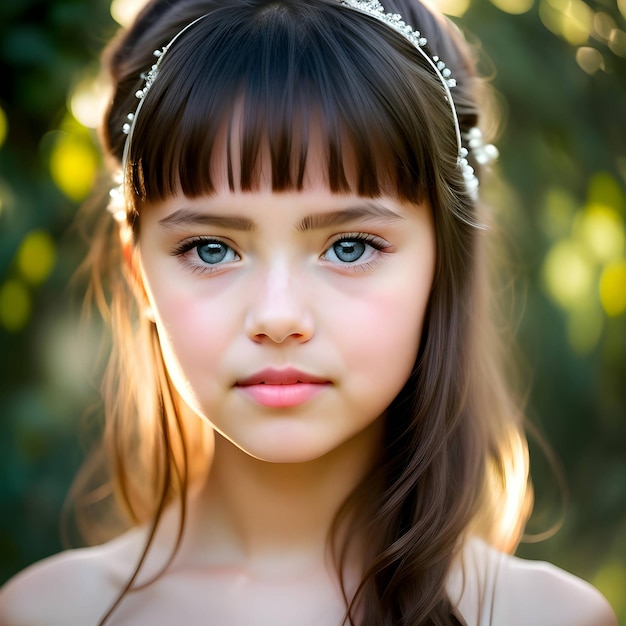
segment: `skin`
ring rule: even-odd
[[[432,221],[428,207],[416,207],[390,199],[367,200],[352,196],[336,196],[322,187],[301,193],[224,194],[193,200],[176,198],[151,208],[143,218],[139,246],[143,280],[156,323],[167,367],[184,402],[238,448],[257,459],[274,463],[301,463],[317,459],[347,442],[379,418],[407,380],[417,353],[424,313],[433,279],[435,251]],[[269,366],[281,370],[288,365],[325,381],[318,396],[293,408],[264,407],[250,398],[237,383]],[[187,245],[202,245],[209,240],[225,261],[210,265],[203,261],[195,247],[183,252]],[[338,239],[347,237],[342,246],[359,247],[354,263],[340,260],[335,249],[346,258]],[[209,218],[221,222],[236,218],[245,220],[250,231],[204,222]],[[343,223],[324,226],[330,215]],[[369,237],[373,243],[360,242],[356,237]]]

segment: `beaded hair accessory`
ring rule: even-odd
[[[472,198],[476,199],[479,182],[467,159],[468,151],[463,145],[458,117],[452,96],[451,89],[457,85],[450,70],[438,56],[431,57],[424,49],[428,42],[426,38],[404,21],[403,17],[397,13],[387,13],[384,8],[378,0],[339,0],[340,4],[370,16],[387,25],[405,37],[416,49],[433,70],[442,84],[445,94],[445,99],[451,110],[457,145],[457,166],[461,171],[467,189]]]
[[[444,97],[451,111],[457,146],[457,166],[461,172],[468,192],[472,198],[476,199],[479,182],[467,159],[468,151],[464,146],[458,117],[451,91],[456,85],[456,81],[443,61],[437,56],[432,57],[426,52],[427,39],[405,22],[401,15],[396,13],[387,13],[379,0],[338,0],[339,4],[369,16],[387,25],[403,36],[411,43],[432,69],[440,81],[444,91]],[[127,135],[122,156],[122,178],[126,175],[130,147],[137,117],[141,110],[145,97],[158,77],[160,66],[169,49],[182,35],[211,14],[204,14],[186,25],[163,48],[153,51],[156,61],[147,72],[140,74],[145,84],[135,94],[139,102],[135,112],[127,114],[127,121],[123,124],[122,132]],[[465,136],[475,158],[481,164],[485,164],[497,157],[498,152],[494,145],[483,143],[481,131],[477,128],[473,128]],[[123,191],[115,188],[111,193],[113,201],[111,211],[117,219],[122,219],[126,216],[120,211],[120,204],[115,201],[123,199]]]
[[[444,90],[445,99],[449,106],[452,116],[457,146],[457,166],[461,172],[468,192],[474,200],[477,196],[479,181],[468,161],[468,150],[464,146],[458,116],[451,91],[457,84],[450,70],[438,56],[430,56],[425,49],[428,42],[426,38],[404,21],[403,17],[397,13],[387,13],[379,0],[339,0],[340,4],[370,16],[387,25],[405,37],[415,48],[433,70],[440,81]],[[483,166],[498,157],[498,149],[491,144],[484,144],[482,140],[482,133],[479,128],[473,128],[465,135],[476,161]]]

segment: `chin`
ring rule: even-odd
[[[327,446],[315,445],[310,439],[306,440],[300,440],[292,438],[281,440],[275,440],[270,443],[266,441],[257,445],[248,445],[244,447],[237,446],[248,455],[260,461],[277,464],[301,464],[316,461],[326,456],[335,449],[333,446]]]
[[[256,424],[254,428],[249,428],[238,437],[236,433],[224,433],[229,441],[242,452],[255,459],[269,463],[282,464],[299,464],[316,461],[323,458],[344,446],[347,438],[341,436],[337,433],[330,433],[297,420],[291,420],[282,418],[272,423]]]

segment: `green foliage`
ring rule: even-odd
[[[78,306],[67,286],[86,249],[70,227],[82,194],[66,195],[55,180],[54,157],[63,138],[72,145],[80,142],[83,158],[99,161],[92,135],[81,126],[79,131],[68,129],[68,95],[84,74],[93,73],[99,49],[115,30],[106,2],[5,0],[0,6],[0,147],[0,404],[2,408],[0,458],[0,582],[28,564],[61,549],[59,526],[61,505],[82,456],[77,436],[79,419],[97,396],[85,373],[90,371],[94,341],[89,346],[77,334]],[[57,165],[57,170],[71,164],[66,149],[65,161]]]
[[[625,230],[626,128],[622,109],[626,98],[626,37],[623,17],[615,3],[574,0],[493,0],[472,0],[461,21],[470,38],[481,42],[483,72],[492,75],[504,124],[498,141],[502,181],[483,187],[490,205],[500,214],[507,229],[518,268],[519,335],[532,385],[528,403],[531,420],[550,442],[567,478],[569,498],[560,532],[546,542],[522,545],[519,554],[553,561],[600,586],[626,624],[626,436],[626,267]],[[66,287],[84,252],[84,244],[69,225],[92,184],[99,162],[92,133],[75,118],[91,105],[80,102],[95,75],[99,50],[115,29],[106,0],[4,0],[0,5],[0,207],[0,394],[2,410],[0,432],[0,583],[29,563],[60,550],[58,523],[63,500],[82,456],[79,438],[81,415],[98,397],[88,373],[99,338],[83,339],[76,333],[78,304]],[[538,445],[531,450],[538,509],[530,525],[530,532],[542,532],[563,514],[554,473]]]
[[[577,46],[545,27],[546,11],[566,10],[572,3],[542,0],[524,15],[506,15],[487,2],[474,0],[464,17],[462,25],[475,35],[497,67],[492,82],[499,93],[506,126],[497,142],[501,153],[499,170],[508,186],[492,190],[489,200],[502,213],[522,279],[518,287],[521,321],[517,335],[524,352],[530,381],[529,417],[551,445],[565,475],[569,498],[563,510],[555,472],[538,444],[531,447],[531,467],[537,493],[537,507],[528,533],[542,533],[563,518],[562,529],[546,542],[522,544],[519,555],[549,560],[599,585],[626,623],[626,456],[626,384],[626,265],[625,226],[626,131],[622,107],[626,94],[626,50],[612,46],[598,31],[609,16],[615,30],[624,31],[624,17],[612,3],[586,5],[591,15],[588,34],[579,38]],[[602,57],[605,69],[587,74],[579,64],[582,50],[593,48]]]

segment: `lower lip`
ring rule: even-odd
[[[296,383],[294,384],[262,384],[239,386],[237,388],[254,401],[261,405],[273,408],[285,408],[297,406],[309,401],[318,395],[327,388],[330,383],[315,384],[311,383]]]

